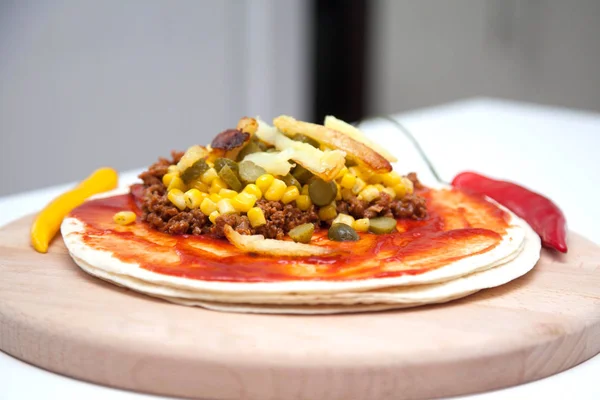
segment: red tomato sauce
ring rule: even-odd
[[[333,256],[291,257],[274,257],[245,253],[237,249],[225,239],[190,235],[171,235],[154,230],[144,223],[134,193],[89,201],[72,211],[71,216],[80,219],[87,227],[81,239],[92,248],[111,252],[118,259],[160,274],[211,281],[250,282],[267,282],[297,280],[350,280],[420,274],[466,257],[487,252],[497,246],[509,225],[509,215],[484,198],[454,190],[426,190],[419,194],[426,198],[429,216],[424,220],[398,220],[398,232],[381,235],[362,233],[358,242],[334,242],[327,240],[327,229],[316,230],[311,244],[335,248],[339,251]],[[125,210],[132,210],[139,216],[134,224],[123,226],[113,223],[113,214]],[[133,186],[133,193],[140,189]]]

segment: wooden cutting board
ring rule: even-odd
[[[100,384],[151,393],[207,399],[325,399],[330,400],[427,398],[479,392],[527,382],[551,375],[576,365],[600,352],[600,248],[579,236],[571,233],[569,254],[564,256],[544,251],[541,260],[531,273],[507,285],[482,292],[452,303],[397,311],[329,316],[286,316],[231,314],[175,305],[114,286],[85,274],[71,260],[60,238],[54,241],[48,254],[38,254],[29,247],[28,234],[31,216],[0,229],[0,348],[13,356],[51,371]]]

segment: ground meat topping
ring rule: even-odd
[[[224,227],[228,225],[241,234],[261,234],[267,238],[282,239],[292,228],[306,223],[327,224],[318,218],[318,208],[313,205],[306,211],[299,210],[294,203],[284,204],[279,201],[258,200],[256,206],[262,209],[266,220],[265,225],[253,229],[247,216],[235,214],[228,214],[217,217],[214,224],[198,209],[180,211],[168,200],[165,187],[161,178],[167,173],[169,165],[178,163],[183,153],[172,152],[172,160],[162,158],[139,176],[144,184],[144,195],[142,202],[143,220],[157,230],[171,234],[191,234],[196,235],[207,234],[220,238],[224,237]],[[369,203],[354,196],[336,202],[337,212],[350,215],[356,219],[365,218],[386,217],[422,219],[428,216],[425,199],[415,194],[407,195],[401,199],[393,199],[386,193],[381,193],[379,198]],[[423,188],[416,175],[412,173],[407,175],[416,189]]]

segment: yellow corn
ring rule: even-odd
[[[354,195],[351,189],[349,189],[343,188],[341,192],[342,199],[347,201],[351,199]]]
[[[207,193],[209,190],[209,186],[203,182],[199,179],[193,179],[189,184],[190,187],[193,188],[197,189],[202,192]]]
[[[182,191],[186,190],[186,186],[182,179],[178,176],[174,176],[170,181],[169,185],[167,186],[167,190],[169,191],[173,189],[177,189]]]
[[[209,214],[209,219],[214,225],[216,222],[216,218],[220,216],[220,213],[216,210]]]
[[[221,189],[218,194],[223,198],[229,198],[231,199],[235,197],[238,193],[236,191],[229,189],[224,189],[226,188],[222,189]]]
[[[387,187],[386,187],[380,192],[388,194],[393,200],[396,196],[396,193],[393,188]]]
[[[169,165],[167,170],[169,174],[174,174],[179,175],[179,167],[178,169],[177,165]]]
[[[297,187],[295,186],[290,186],[285,189],[283,196],[281,197],[281,201],[285,204],[287,204],[295,200],[299,197],[300,193]]]
[[[335,200],[337,201],[342,200],[342,192],[341,194],[342,189],[339,183],[336,182],[336,186],[337,188]]]
[[[366,186],[366,184],[364,180],[360,178],[357,178],[355,183],[352,188],[352,193],[356,195],[357,194],[363,190]]]
[[[184,210],[186,208],[186,204],[184,196],[184,193],[179,189],[171,189],[170,191],[169,189],[167,196],[168,200],[180,210]]]
[[[363,218],[361,219],[355,220],[353,224],[352,225],[353,229],[358,232],[367,232],[369,228],[370,223],[368,218]]]
[[[163,184],[168,187],[170,183],[174,177],[178,177],[180,175],[173,173],[168,173],[164,175],[163,174],[162,180]]]
[[[296,205],[300,210],[305,211],[309,209],[312,205],[312,201],[308,195],[299,195],[297,199],[296,200]]]
[[[209,198],[205,198],[202,202],[200,206],[200,209],[202,213],[208,216],[210,216],[213,212],[217,210],[217,206],[215,202]]]
[[[333,219],[337,216],[337,212],[336,208],[335,203],[331,204],[320,208],[318,214],[320,219],[323,220],[329,220]]]
[[[349,172],[353,175],[365,181],[369,180],[373,174],[373,173],[364,169],[358,167],[358,166],[354,166],[349,168]]]
[[[265,199],[272,201],[280,201],[287,187],[285,183],[279,179],[274,179],[273,181],[266,191],[263,191]],[[261,186],[257,184],[260,187]]]
[[[134,212],[130,211],[121,211],[114,214],[113,218],[114,222],[115,222],[120,225],[127,225],[133,223],[136,219],[136,215]]]
[[[412,181],[411,181],[407,178],[402,177],[401,182],[395,185],[393,188],[396,194],[397,198],[402,198],[408,194],[412,194],[414,189],[413,185]]]
[[[250,221],[251,226],[255,228],[266,224],[266,221],[263,210],[258,207],[254,207],[249,210],[248,209],[247,215]]]
[[[207,197],[211,199],[215,204],[222,199],[222,197],[217,193],[212,193]]]
[[[195,209],[199,207],[207,195],[203,193],[198,190],[199,189],[192,188],[184,193],[184,197],[186,204],[189,209]]]
[[[273,175],[269,174],[263,174],[256,180],[256,184],[263,194],[265,194],[268,189],[271,185],[275,179]]]
[[[368,185],[359,193],[358,197],[368,202],[370,202],[378,198],[380,193],[379,192],[376,187],[372,185]]]
[[[262,198],[262,192],[258,187],[256,184],[249,184],[242,190],[245,192],[254,195],[257,199],[257,200]]]
[[[222,215],[227,214],[236,213],[236,210],[232,204],[231,199],[221,199],[217,204],[217,208],[220,214]]]
[[[211,167],[201,176],[201,181],[207,185],[211,185],[214,180],[218,178],[218,174],[216,170],[215,169]]]
[[[369,175],[368,182],[371,184],[379,184],[381,183],[383,179],[383,175],[381,174],[373,173],[370,177]]]
[[[335,179],[339,179],[344,177],[347,173],[348,175],[348,168],[344,166],[336,176]]]
[[[308,184],[306,184],[302,186],[301,195],[309,195],[309,188]]]
[[[210,193],[220,193],[221,189],[226,189],[229,187],[228,186],[225,181],[224,182],[221,178],[217,178],[212,181],[210,189]]]
[[[396,185],[401,182],[401,177],[397,172],[393,171],[382,175],[382,181],[384,185],[388,187],[392,187]]]
[[[247,212],[256,204],[257,198],[253,195],[249,193],[245,192],[241,192],[231,199],[231,203],[237,212]]]
[[[353,175],[349,173],[345,175],[344,176],[341,181],[340,184],[343,188],[351,189],[354,185],[356,182],[357,178]]]
[[[337,223],[342,223],[352,227],[355,220],[352,216],[346,214],[340,213],[335,218],[332,222],[332,224]]]
[[[407,188],[407,192],[408,194],[412,194],[414,191],[414,185],[412,181],[406,177],[402,177],[402,183],[404,183]]]
[[[379,183],[372,185],[380,192],[382,192],[385,187],[381,184]]]

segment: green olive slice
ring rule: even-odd
[[[314,178],[309,184],[309,195],[313,203],[318,206],[324,206],[330,204],[335,198],[337,194],[337,187],[334,181],[327,182],[319,178]]]
[[[331,225],[328,231],[328,238],[333,241],[356,241],[360,238],[357,232],[353,228],[348,225],[341,223],[335,223]]]

